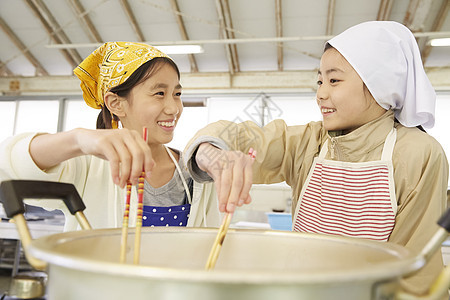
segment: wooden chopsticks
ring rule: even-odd
[[[205,268],[206,270],[210,270],[214,269],[216,263],[222,246],[227,232],[232,219],[233,213],[226,213],[220,227],[212,248],[209,255]],[[252,149],[254,148],[250,148],[249,153],[250,157],[254,160],[257,152]]]
[[[224,217],[215,240],[212,248],[209,255],[205,268],[206,270],[210,270],[214,269],[217,260],[222,246],[229,226],[233,215],[233,213],[226,213]]]
[[[143,199],[145,176],[144,170],[139,177],[138,186],[138,202],[137,206],[136,229],[135,233],[134,254],[134,258],[133,260],[134,264],[139,264],[140,256],[141,232],[142,225],[143,207]],[[123,218],[122,229],[122,233],[120,255],[120,262],[125,263],[128,230],[129,216],[130,201],[131,193],[131,182],[127,180],[127,185],[126,200],[125,209]],[[144,141],[147,141],[148,131],[145,126],[143,129],[143,137]]]
[[[141,233],[142,224],[143,208],[143,196],[144,190],[145,172],[143,171],[140,176],[139,178],[138,187],[138,202],[137,211],[136,226],[134,252],[134,264],[139,264],[140,255]],[[146,127],[144,127],[143,130],[143,138],[147,143],[148,132]]]
[[[131,187],[132,185],[130,181],[127,181],[126,200],[122,226],[121,246],[120,253],[120,263],[124,263],[125,261],[126,256],[127,238],[128,234],[129,214],[130,203],[131,191]]]

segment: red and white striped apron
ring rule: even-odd
[[[325,159],[328,149],[326,141],[319,155],[314,161],[304,186],[301,192],[294,216],[293,231],[339,235],[387,241],[394,227],[397,208],[393,175],[392,154],[396,139],[396,130],[394,127],[385,140],[381,160],[375,161],[356,163],[329,160]]]

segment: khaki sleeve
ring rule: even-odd
[[[240,151],[247,153],[251,147],[257,151],[256,159],[253,168],[253,182],[257,184],[268,184],[286,181],[291,186],[297,184],[298,175],[306,156],[314,156],[318,151],[319,145],[323,135],[321,122],[312,122],[305,125],[297,126],[287,126],[283,120],[274,120],[262,128],[256,123],[248,121],[239,124],[227,121],[220,121],[209,125],[198,132],[187,145],[185,151],[186,164],[191,173],[197,173],[197,178],[200,172],[196,166],[194,156],[196,150],[201,143],[206,142],[210,142],[216,146],[223,149]],[[195,180],[196,174],[193,174]]]
[[[437,221],[444,212],[446,206],[449,166],[442,147],[434,139],[430,138],[424,142],[423,138],[418,145],[405,145],[399,144],[394,157],[394,175],[396,183],[396,190],[398,205],[396,224],[389,240],[390,241],[404,246],[417,255],[421,250],[438,228]],[[414,293],[419,294],[426,292],[443,267],[441,251],[437,252],[422,270],[402,282],[403,288]]]

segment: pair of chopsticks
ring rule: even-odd
[[[137,206],[136,229],[135,233],[134,254],[134,258],[133,260],[134,264],[139,264],[140,256],[141,233],[143,212],[143,196],[144,190],[145,172],[143,171],[139,177],[138,184],[138,202]],[[126,200],[124,213],[122,227],[121,247],[120,252],[120,262],[124,264],[126,257],[127,237],[128,233],[129,213],[130,206],[131,190],[132,185],[130,181],[127,181]],[[144,141],[147,141],[148,131],[145,126],[143,129],[143,137]]]
[[[222,246],[232,218],[233,214],[234,213],[226,213],[224,217],[215,240],[212,248],[209,255],[205,268],[207,270],[212,270],[215,266],[217,260]]]
[[[211,250],[206,264],[205,267],[206,270],[210,270],[214,269],[216,263],[221,249],[227,232],[233,215],[233,213],[228,213],[228,211],[225,215]],[[249,153],[250,157],[254,160],[256,156],[256,151],[255,151],[251,148],[250,147]]]
[[[125,208],[122,225],[121,245],[120,254],[120,263],[124,263],[125,261],[126,256],[127,238],[128,233],[129,213],[130,205],[131,187],[132,185],[130,181],[127,181],[126,199]]]

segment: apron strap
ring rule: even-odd
[[[165,148],[173,162],[182,181],[183,185],[185,189],[188,200],[188,203],[191,204],[192,202],[191,196],[190,193],[189,188],[183,175],[180,167],[178,163],[168,147],[164,145]]]
[[[324,159],[328,151],[328,143],[329,139],[327,137],[327,139],[324,143],[321,150],[320,151],[318,158],[320,159]]]
[[[396,128],[392,128],[392,129],[389,133],[385,141],[385,143],[383,149],[381,160],[385,161],[392,160],[392,156],[394,147],[396,142],[397,133]]]

